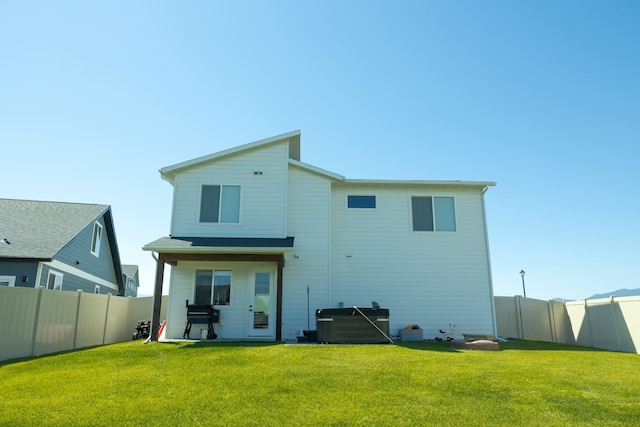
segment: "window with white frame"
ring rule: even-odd
[[[99,222],[95,222],[93,229],[91,247],[91,253],[97,257],[99,256],[100,249],[102,236],[102,226]]]
[[[196,270],[195,296],[194,301],[195,304],[230,305],[230,297],[232,272],[227,270]]]
[[[6,276],[0,275],[0,286],[12,287],[15,286],[15,276]]]
[[[200,223],[240,223],[240,201],[241,187],[238,185],[203,185],[201,190],[200,219]]]
[[[52,271],[50,271],[48,275],[47,285],[47,289],[58,290],[62,290],[63,276],[63,274],[58,272]]]
[[[438,232],[445,231],[456,232],[456,227],[455,206],[453,197],[415,196],[411,198],[412,210],[412,227],[413,231],[434,231]]]

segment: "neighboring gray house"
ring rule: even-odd
[[[124,286],[124,291],[121,291],[119,295],[126,297],[137,297],[137,292],[139,285],[139,272],[138,265],[122,265],[123,282]]]
[[[105,205],[7,199],[0,199],[0,286],[43,287],[55,290],[81,290],[85,292],[115,295],[125,290],[123,276],[110,206]]]

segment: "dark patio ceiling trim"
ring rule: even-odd
[[[198,253],[163,253],[159,255],[160,260],[170,265],[175,265],[180,261],[259,261],[276,262],[284,267],[284,256],[281,254],[263,254],[241,253],[216,253],[212,254]]]
[[[294,237],[280,238],[234,238],[212,237],[173,237],[170,239],[191,242],[192,246],[197,247],[244,247],[285,248],[289,248],[293,247]]]

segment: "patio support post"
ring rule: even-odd
[[[277,263],[278,268],[277,271],[277,284],[276,297],[277,301],[276,314],[276,341],[280,341],[282,338],[282,306],[283,284],[283,278],[284,256]]]
[[[156,268],[156,275],[154,295],[152,320],[151,325],[151,341],[158,341],[158,335],[160,319],[161,307],[164,272],[165,256],[159,253]]]

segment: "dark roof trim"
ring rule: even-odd
[[[207,237],[171,237],[172,242],[177,240],[191,243],[191,247],[226,247],[249,248],[293,248],[294,237],[280,238],[229,238]]]
[[[48,262],[52,261],[52,258],[42,258],[36,257],[32,258],[24,257],[0,256],[1,261],[2,260],[16,262]]]

